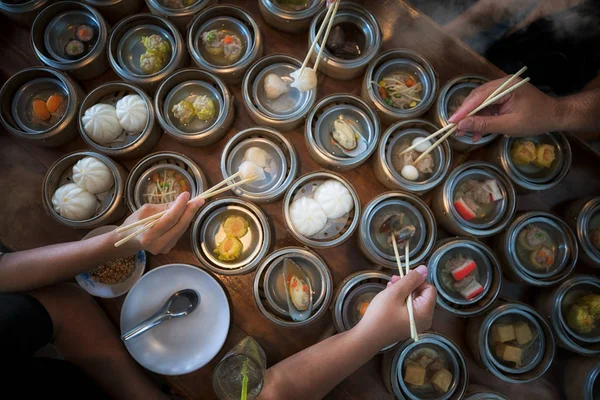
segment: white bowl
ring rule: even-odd
[[[132,274],[125,280],[119,283],[111,285],[98,282],[92,279],[88,272],[84,272],[76,276],[75,279],[81,287],[93,296],[104,298],[114,298],[125,294],[131,289],[144,273],[146,265],[146,253],[142,250],[135,255],[135,265]],[[108,225],[100,227],[89,232],[82,240],[88,239],[111,231],[117,228],[117,226]]]

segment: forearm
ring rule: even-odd
[[[284,398],[289,400],[302,399],[318,399],[322,398],[345,378],[377,354],[383,346],[371,340],[358,329],[355,328],[349,331],[333,336],[290,357],[271,367],[267,372],[265,380],[265,385],[259,399],[264,400],[279,399]]]
[[[112,232],[82,241],[57,244],[29,250],[5,254],[0,257],[0,292],[14,292],[31,290],[60,282],[72,278],[76,275],[111,260],[133,254],[137,251],[129,246],[118,248],[113,247],[118,235]]]
[[[597,88],[572,95],[564,97],[558,99],[560,112],[557,130],[573,132],[587,132],[600,130],[600,88]]]

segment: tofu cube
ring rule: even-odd
[[[519,364],[521,360],[522,356],[522,349],[516,346],[508,344],[503,343],[499,343],[496,348],[496,353],[497,357],[509,362],[513,362]]]
[[[498,342],[502,343],[511,341],[516,339],[515,330],[512,324],[497,324],[492,326],[492,336],[493,342],[498,343]]]
[[[530,342],[533,338],[533,334],[529,326],[526,322],[520,322],[515,324],[514,323],[514,328],[517,342],[521,345],[524,345]]]
[[[451,385],[453,376],[447,369],[443,368],[434,373],[431,379],[431,383],[435,389],[442,393],[446,393]]]
[[[426,369],[420,365],[410,364],[405,367],[404,377],[404,381],[409,384],[416,386],[423,386],[425,383]]]

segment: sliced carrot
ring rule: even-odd
[[[49,97],[46,102],[46,105],[49,112],[52,113],[56,112],[61,105],[63,101],[63,97],[61,95],[55,94]]]
[[[380,86],[378,86],[378,90],[381,97],[385,100],[387,98],[387,94],[384,87]]]
[[[405,83],[407,87],[411,87],[415,85],[416,83],[415,79],[409,78],[405,80]]]
[[[50,119],[50,113],[48,109],[45,101],[39,99],[35,99],[37,100],[34,100],[32,105],[33,109],[33,111],[39,119],[43,120],[45,121]]]
[[[234,41],[233,40],[232,36],[228,35],[226,35],[223,42],[225,43],[223,44],[230,44]]]
[[[303,285],[302,287],[302,291],[305,292],[309,291],[308,290],[308,289],[307,285]]]

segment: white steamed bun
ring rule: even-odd
[[[101,145],[105,145],[116,139],[121,134],[122,130],[119,120],[116,114],[116,109],[111,105],[99,103],[91,107],[86,110],[82,119],[83,127],[86,134],[95,142]]]
[[[324,182],[316,189],[313,198],[321,206],[328,218],[334,219],[339,218],[352,210],[354,205],[353,199],[348,189],[340,182],[332,179]]]
[[[91,193],[96,194],[102,193],[108,191],[114,184],[114,178],[113,174],[105,163],[94,157],[85,157],[77,162],[73,167],[73,181],[80,187]]]
[[[323,229],[327,222],[327,217],[321,206],[313,199],[305,197],[301,197],[290,204],[290,218],[293,225],[300,234],[306,237],[312,237]]]
[[[148,114],[148,110],[144,101],[141,96],[135,94],[131,95],[127,95],[117,102],[116,107],[116,115],[119,120],[121,126],[125,131],[133,133],[141,133],[144,129],[147,123]]]
[[[86,220],[93,216],[97,206],[97,199],[95,195],[81,188],[74,183],[69,183],[58,188],[55,192],[52,198],[52,203],[55,211],[63,217],[72,220],[77,221]]]

